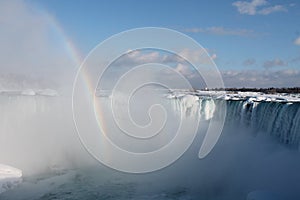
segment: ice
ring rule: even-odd
[[[203,96],[209,96],[215,98],[215,99],[232,100],[236,101],[243,100],[254,102],[281,102],[285,103],[290,102],[300,102],[300,94],[288,94],[284,93],[272,94],[266,94],[259,92],[236,92],[214,91],[208,91],[198,90],[195,92],[184,90],[173,90],[172,92],[166,95],[166,97],[170,99],[174,98],[178,98],[182,97],[186,95]]]
[[[34,90],[30,89],[28,89],[21,91],[22,96],[23,95],[32,96],[36,95],[36,92]]]
[[[36,95],[43,96],[51,96],[49,97],[59,96],[57,91],[52,89],[26,89],[22,90],[4,90],[0,91],[0,94],[4,95],[15,96],[21,95],[22,96],[38,96]]]
[[[182,100],[186,107],[189,108],[193,106],[199,99],[197,96],[189,95],[184,95]]]
[[[44,89],[46,90],[41,90],[37,92],[37,94],[45,96],[58,96],[58,92],[56,90],[50,89]]]
[[[0,193],[4,192],[7,190],[12,188],[16,186],[22,182],[22,171],[16,168],[6,165],[0,164]]]

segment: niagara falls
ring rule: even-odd
[[[1,93],[1,109],[5,116],[1,120],[2,131],[6,133],[1,141],[1,152],[7,152],[1,156],[4,162],[21,168],[24,176],[20,178],[20,170],[5,167],[1,165],[1,199],[84,199],[88,198],[93,199],[193,199],[204,196],[208,199],[251,198],[251,195],[256,195],[260,193],[275,196],[280,195],[284,198],[297,198],[298,168],[300,164],[298,160],[300,107],[300,96],[284,95],[273,95],[244,92],[226,94],[218,91],[197,91],[175,90],[169,92],[164,91],[160,98],[169,104],[174,116],[182,114],[185,119],[190,120],[200,119],[200,126],[195,141],[187,152],[173,165],[155,173],[140,175],[133,175],[125,174],[102,167],[84,153],[78,142],[69,140],[73,135],[72,121],[67,122],[68,111],[64,109],[67,102],[60,96],[31,95],[22,93],[12,94]],[[220,104],[227,104],[226,119],[222,135],[212,152],[203,160],[198,158],[199,148],[209,121],[220,116]],[[103,95],[96,97],[104,101],[109,101],[111,95],[106,91]],[[9,126],[13,117],[15,126]],[[53,132],[53,127],[58,128],[59,132]],[[38,146],[35,141],[40,141]]]
[[[0,200],[300,200],[300,28],[297,18],[300,12],[300,5],[297,1],[245,0],[215,1],[181,0],[149,1],[127,0],[123,1],[41,0],[1,0],[0,5],[0,193]]]

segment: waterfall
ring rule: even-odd
[[[183,113],[187,116],[192,116],[199,115],[200,119],[209,120],[213,117],[217,117],[218,113],[221,112],[218,108],[221,103],[226,103],[227,109],[225,124],[231,124],[248,128],[255,132],[264,132],[278,139],[279,142],[285,144],[298,147],[300,143],[300,102],[263,102],[247,100],[232,100],[218,99],[211,97],[200,97],[189,95],[170,100],[175,101],[174,105],[174,109]]]
[[[26,174],[35,173],[39,171],[43,171],[50,166],[60,163],[65,162],[67,165],[73,161],[73,153],[80,149],[80,145],[74,132],[71,110],[69,104],[69,100],[63,97],[38,95],[31,96],[27,95],[21,95],[1,94],[0,99],[0,163],[11,165],[21,169]]]
[[[125,149],[134,150],[139,150],[143,153],[161,148],[172,139],[177,128],[180,120],[185,120],[187,129],[183,131],[188,134],[190,129],[194,130],[195,122],[199,122],[198,136],[184,154],[170,166],[154,173],[149,173],[139,176],[116,172],[94,161],[84,150],[78,139],[74,127],[69,99],[62,96],[20,95],[4,94],[0,95],[0,158],[2,165],[2,181],[0,187],[4,192],[0,194],[0,199],[14,200],[41,199],[83,199],[95,194],[90,198],[133,199],[247,199],[259,197],[265,194],[271,194],[295,197],[281,199],[299,199],[298,184],[300,177],[298,171],[300,165],[298,152],[285,146],[300,146],[300,102],[289,102],[261,101],[248,98],[242,98],[231,99],[219,98],[219,94],[213,96],[194,93],[179,93],[166,99],[164,94],[158,98],[164,105],[168,114],[168,119],[162,133],[148,143],[144,140],[136,145],[127,141],[125,135],[121,133],[117,126],[110,124],[112,115],[108,112],[110,108],[110,95],[99,96],[98,100],[103,103],[103,118],[109,118],[106,124],[113,142]],[[209,155],[204,159],[200,159],[197,155],[204,138],[207,134],[207,127],[217,125],[223,118],[226,112],[224,129],[220,138]],[[253,138],[249,131],[270,136]],[[102,148],[106,150],[107,155],[111,155],[104,143]],[[22,175],[19,171],[7,166],[13,166],[23,171]],[[139,108],[131,113],[141,113]],[[145,116],[137,115],[141,118],[147,118],[147,111]],[[279,143],[273,142],[276,138]],[[18,184],[18,187],[10,188]]]
[[[227,114],[227,121],[233,121],[250,128],[255,131],[262,131],[267,133],[275,137],[282,143],[290,145],[294,145],[299,146],[299,142],[300,107],[300,103],[291,103],[269,102],[258,102],[236,101],[227,101],[227,110],[229,110]],[[229,111],[234,109],[234,113]]]

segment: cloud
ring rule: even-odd
[[[128,58],[136,63],[142,63],[140,64],[146,63],[155,62],[159,61],[163,59],[164,58],[160,56],[159,52],[154,51],[152,52],[143,53],[142,51],[131,51],[133,52],[128,54]]]
[[[294,63],[299,63],[300,61],[300,56],[295,56],[297,57],[293,57],[293,58],[289,60],[289,63],[293,64]]]
[[[248,58],[250,59],[246,59],[243,63],[244,66],[251,66],[255,64],[256,64],[256,60],[253,58]]]
[[[175,71],[178,71],[176,72],[181,73],[183,75],[190,75],[191,74],[191,70],[190,70],[189,66],[185,65],[181,63],[180,63],[176,66]]]
[[[288,64],[288,63],[280,59],[276,58],[277,59],[269,60],[268,60],[263,63],[263,67],[267,69],[277,67],[283,66],[287,66]]]
[[[111,88],[112,82],[117,82],[118,78],[123,74],[127,72],[134,67],[140,65],[148,63],[157,63],[162,64],[168,66],[168,68],[162,67],[156,75],[154,75],[156,81],[159,82],[162,80],[169,83],[176,88],[177,87],[182,87],[182,82],[178,82],[176,78],[178,78],[178,74],[180,74],[188,80],[193,86],[200,87],[204,86],[203,80],[195,68],[191,64],[202,64],[203,69],[210,70],[214,64],[213,59],[217,59],[217,54],[212,50],[204,49],[194,50],[185,48],[181,50],[179,54],[184,58],[188,60],[183,59],[180,57],[165,51],[161,51],[154,49],[148,49],[129,51],[113,63],[106,71],[104,76],[105,80],[102,77],[103,83],[101,87],[107,88]],[[110,85],[104,85],[106,81]],[[209,53],[210,57],[206,54]]]
[[[267,3],[267,1],[265,0],[252,0],[251,2],[243,1],[237,1],[231,4],[236,7],[237,7],[238,11],[240,14],[255,15],[256,13],[256,8],[260,6],[266,5]]]
[[[130,66],[130,67],[148,63],[150,63],[173,64],[177,65],[179,63],[183,63],[186,61],[178,55],[175,55],[168,52],[153,49],[147,49],[143,50],[133,50],[135,51],[127,50],[129,51],[117,60],[115,61],[114,65],[117,66]],[[185,49],[181,50],[179,54],[185,58],[186,58],[191,62],[206,62],[207,56],[203,56],[206,52],[204,51],[207,51],[210,55],[211,53],[210,58],[213,60],[217,58],[217,54],[213,51],[206,49],[196,50]]]
[[[211,59],[215,60],[216,58],[217,60],[217,55],[214,53],[211,55]]]
[[[263,15],[267,15],[276,12],[284,12],[288,11],[286,7],[282,5],[267,6],[269,3],[265,0],[253,0],[249,2],[247,1],[237,1],[231,4],[234,6],[235,6],[240,14],[251,15],[256,15],[258,14]]]
[[[206,33],[216,35],[225,35],[242,36],[254,36],[258,35],[252,30],[244,29],[234,29],[221,27],[215,26],[211,27],[205,28],[195,28],[185,29],[182,31],[186,32],[193,33]]]
[[[237,70],[229,70],[221,71],[222,76],[226,87],[291,87],[300,85],[300,70],[290,69],[285,68],[284,70]],[[138,63],[142,64],[142,61],[154,62],[158,62],[172,67],[173,71],[171,70],[162,71],[155,77],[159,80],[169,80],[171,83],[176,85],[178,83],[174,83],[174,71],[178,72],[179,73],[188,79],[191,84],[196,88],[205,88],[205,83],[202,77],[197,73],[195,71],[193,67],[181,59],[170,54],[159,53],[155,53],[155,54],[151,51],[140,51],[138,52],[134,52],[131,56],[126,56],[127,63]],[[287,66],[289,62],[277,58],[272,60],[268,60],[263,63],[263,67],[266,69],[275,68],[279,66]],[[201,58],[203,51],[193,51],[189,49],[185,49],[181,52],[183,56],[186,56],[195,62],[199,61],[199,59],[203,59],[203,57]],[[242,63],[246,66],[258,65],[258,61],[253,58],[249,58]],[[212,58],[217,58],[216,54],[209,49]],[[116,76],[115,72],[112,77]]]
[[[128,50],[127,53],[122,56],[115,61],[114,66],[131,67],[148,63],[160,63],[165,64],[177,62],[180,62],[180,58],[178,56],[162,51],[156,50],[147,49],[143,50]]]
[[[282,70],[224,70],[220,71],[225,87],[235,87],[239,88],[244,87],[255,87],[259,88],[274,87],[298,87],[300,84],[300,70],[296,69],[286,69]],[[199,76],[195,73],[192,73],[187,66],[178,65],[176,69],[181,73],[187,77],[194,87],[200,89],[206,87],[205,83],[201,76]],[[171,78],[169,74],[164,74],[164,77],[160,78]]]
[[[280,5],[276,5],[274,6],[268,7],[263,9],[257,12],[260,14],[265,15],[266,15],[270,14],[274,12],[287,12],[287,10],[284,6]]]
[[[294,43],[295,45],[299,45],[300,47],[300,37],[299,37],[295,39]]]
[[[225,87],[259,87],[257,88],[264,87],[292,87],[299,86],[300,84],[300,70],[292,69],[287,69],[283,70],[273,71],[249,70],[232,70],[222,71],[222,76],[224,81]]]
[[[289,6],[292,7],[296,6],[296,4],[294,3],[290,3]]]

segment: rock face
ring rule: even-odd
[[[13,167],[1,164],[0,165],[0,193],[4,192],[7,190],[12,188],[16,186],[22,182],[22,171]]]

